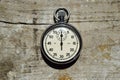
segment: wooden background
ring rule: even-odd
[[[120,0],[0,0],[0,80],[120,80]],[[81,55],[77,62],[71,67],[63,70],[57,70],[50,67],[45,63],[41,56],[40,49],[39,50],[40,44],[40,39],[42,34],[47,27],[53,24],[54,24],[53,19],[53,14],[56,9],[60,8],[62,7],[68,9],[70,12],[70,19],[69,24],[71,24],[77,28],[81,34],[82,35],[83,43],[83,47],[81,53]]]

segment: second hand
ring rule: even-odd
[[[61,48],[61,52],[63,50],[63,46],[62,48],[63,44],[62,37],[63,37],[62,30],[61,32],[61,36],[60,34],[61,40],[61,44],[60,42]]]

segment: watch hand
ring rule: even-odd
[[[60,44],[61,48],[61,51],[63,49],[62,45],[63,46],[62,36],[63,38],[62,30],[61,32],[61,36],[60,34],[61,40]]]

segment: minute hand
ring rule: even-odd
[[[63,50],[63,43],[62,39],[63,35],[61,30],[61,36],[60,34],[61,39],[60,46],[61,46],[61,50]]]

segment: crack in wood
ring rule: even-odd
[[[68,21],[71,23],[76,23],[89,22],[105,22],[116,21],[120,21],[120,20],[82,20],[80,21]]]
[[[54,25],[50,23],[36,23],[36,19],[37,21],[36,17],[34,20],[33,18],[33,23],[20,22],[14,22],[4,21],[0,20],[0,23],[12,24],[16,24],[17,26],[17,24],[26,25]],[[116,21],[120,21],[120,20],[82,20],[80,21],[69,21],[69,23],[77,23],[90,22],[103,22]]]
[[[12,24],[16,24],[29,25],[53,25],[49,23],[35,23],[37,24],[32,23],[20,22],[14,22],[4,21],[0,20],[0,23]]]

